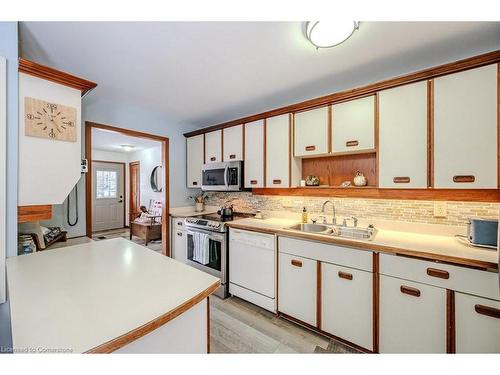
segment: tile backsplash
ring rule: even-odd
[[[447,218],[434,218],[433,213],[434,201],[410,200],[397,200],[342,198],[286,196],[275,196],[253,195],[249,192],[212,192],[207,194],[206,205],[221,206],[230,199],[236,211],[241,212],[253,212],[257,210],[268,211],[282,211],[301,212],[305,205],[310,213],[320,213],[322,204],[326,199],[334,200],[338,217],[356,216],[361,219],[379,219],[434,224],[440,224],[458,226],[465,226],[468,217],[477,217],[498,219],[500,203],[464,202],[447,202]],[[330,204],[327,208],[328,214],[332,213]]]

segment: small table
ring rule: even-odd
[[[129,225],[130,229],[130,240],[132,240],[132,237],[135,236],[139,237],[145,241],[145,246],[147,246],[148,242],[152,240],[162,239],[162,226],[161,222],[156,221],[159,217],[161,221],[161,216],[152,216],[148,217],[149,221],[136,221],[138,220],[131,221]]]

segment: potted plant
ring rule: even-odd
[[[204,193],[200,193],[199,195],[188,197],[195,201],[195,211],[198,212],[202,212],[204,209],[205,199],[206,201],[207,195]]]

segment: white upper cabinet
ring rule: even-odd
[[[295,130],[294,134],[294,155],[298,157],[305,156],[311,156],[327,154],[329,152],[328,147],[329,131],[330,121],[329,117],[330,115],[328,107],[323,107],[294,114],[294,126]]]
[[[497,188],[497,68],[497,64],[487,66],[441,77],[434,80],[434,187],[439,188]]]
[[[245,162],[244,169],[244,184],[245,188],[249,188],[264,187],[264,131],[263,120],[260,120],[245,124],[245,153],[244,158]]]
[[[187,171],[186,175],[187,179],[187,187],[194,188],[201,187],[202,177],[201,169],[203,164],[204,158],[203,154],[204,146],[204,135],[197,135],[186,139],[187,149],[186,159],[187,165]]]
[[[243,160],[243,125],[239,125],[223,129],[223,161],[230,161]]]
[[[205,134],[205,162],[207,163],[222,162],[222,130],[217,130]]]
[[[385,90],[379,93],[379,188],[427,188],[427,82],[419,82],[391,89]]]
[[[332,153],[340,153],[357,151],[372,150],[375,148],[374,136],[375,126],[375,105],[374,96],[362,98],[336,104],[332,106]]]
[[[289,187],[290,181],[290,174],[297,175],[294,171],[296,162],[291,156],[290,146],[291,140],[290,117],[288,113],[280,116],[273,117],[266,120],[266,187]],[[292,183],[296,184],[297,180]]]

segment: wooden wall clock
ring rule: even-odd
[[[30,97],[25,97],[25,135],[29,136],[46,138],[56,140],[76,142],[76,108],[53,103]]]

